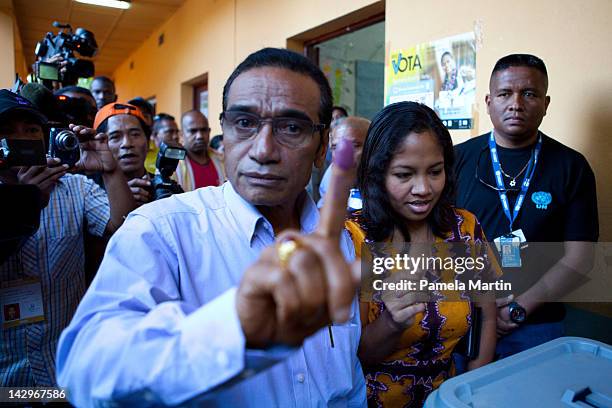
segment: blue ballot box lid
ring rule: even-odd
[[[564,337],[549,342],[451,379],[443,383],[440,388],[431,394],[424,405],[425,408],[517,408],[549,408],[612,408],[612,346],[592,340],[578,337]]]

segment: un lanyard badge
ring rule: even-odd
[[[521,208],[531,181],[533,177],[542,145],[542,135],[540,134],[522,183],[520,193],[514,205],[512,213],[510,211],[510,207],[507,195],[507,190],[503,181],[500,163],[493,131],[491,131],[489,139],[489,148],[491,157],[492,165],[498,192],[504,213],[509,222],[509,233],[502,236],[500,240],[502,263],[502,267],[521,267],[520,244],[520,238],[512,233],[514,221],[515,221]]]

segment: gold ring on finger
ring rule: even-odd
[[[288,265],[290,259],[294,252],[300,247],[299,243],[295,240],[291,239],[278,244],[277,245],[277,254],[281,268],[286,269]]]

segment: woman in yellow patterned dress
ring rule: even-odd
[[[355,214],[346,224],[355,244],[357,255],[361,256],[362,243],[373,249],[373,243],[409,244],[421,244],[420,248],[441,243],[477,244],[486,242],[483,232],[476,218],[470,212],[452,207],[454,154],[450,134],[433,111],[424,105],[412,102],[403,102],[386,106],[373,120],[366,140],[358,173],[358,181],[364,204],[363,210]],[[365,297],[362,288],[361,307],[362,333],[359,354],[366,377],[368,402],[369,406],[410,407],[421,407],[428,395],[454,373],[452,353],[459,340],[467,333],[471,323],[471,303],[459,294],[444,294],[444,301],[432,299],[420,303],[416,292],[379,291],[369,298]],[[468,370],[492,362],[495,346],[495,300],[478,304],[483,310],[480,350],[478,357],[469,363]],[[499,268],[484,244],[481,255],[487,260],[484,274],[497,277]],[[454,275],[438,271],[438,275],[442,281],[452,280]],[[421,271],[430,281],[434,279],[431,271]]]

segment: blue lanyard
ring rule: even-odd
[[[513,229],[513,224],[516,219],[521,208],[532,178],[534,174],[542,144],[542,137],[540,133],[537,143],[535,147],[532,159],[530,159],[530,163],[522,183],[520,193],[514,206],[512,214],[510,212],[510,208],[507,196],[505,185],[503,181],[500,163],[493,131],[491,131],[489,141],[489,148],[491,156],[492,164],[498,191],[504,212],[510,224],[510,233]]]

